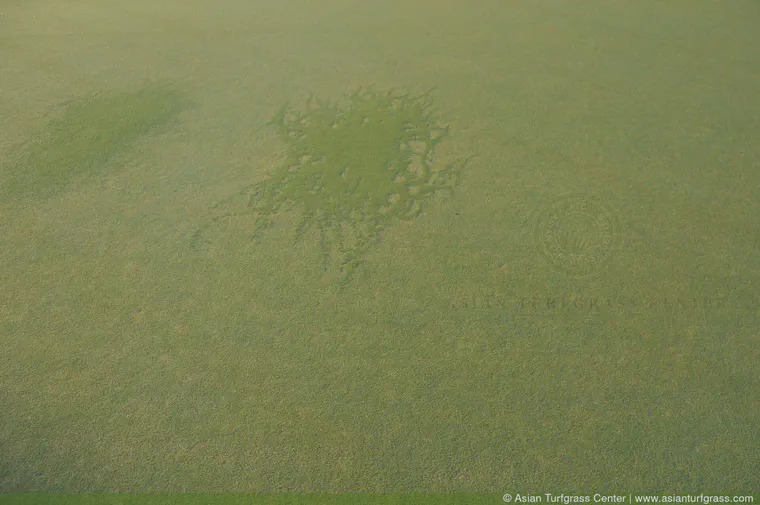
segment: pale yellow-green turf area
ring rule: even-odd
[[[350,492],[759,492],[760,475],[760,6],[754,0],[471,0],[185,0],[0,0],[0,492]],[[560,267],[593,251],[610,253],[579,275]],[[538,231],[562,228],[552,217],[583,220],[568,239]],[[594,202],[590,208],[563,207],[561,202]],[[597,216],[615,217],[605,233]]]

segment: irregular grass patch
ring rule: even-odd
[[[459,181],[464,160],[457,160],[441,167],[434,167],[434,150],[448,134],[448,127],[442,125],[430,112],[431,102],[429,94],[415,95],[393,91],[378,92],[370,88],[360,90],[350,95],[346,106],[312,97],[301,112],[286,104],[268,124],[275,129],[286,148],[284,160],[266,179],[240,190],[247,200],[246,207],[215,216],[211,222],[234,216],[249,215],[253,219],[251,237],[256,238],[273,225],[276,216],[286,210],[295,209],[301,212],[294,236],[299,240],[314,226],[318,230],[324,269],[328,268],[331,256],[336,256],[344,283],[348,281],[370,248],[380,240],[381,232],[398,220],[412,220],[422,212],[432,196],[441,191],[451,192]],[[198,239],[204,229],[195,234]]]

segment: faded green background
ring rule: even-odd
[[[0,0],[0,491],[76,492],[93,491],[503,492],[688,491],[738,493],[760,490],[759,422],[760,148],[760,9],[754,0],[427,1],[230,1]],[[434,87],[436,113],[452,130],[437,152],[438,162],[475,155],[453,197],[436,199],[419,219],[390,227],[344,293],[321,268],[314,236],[292,245],[292,216],[286,216],[257,243],[246,239],[244,219],[218,228],[213,246],[194,252],[189,238],[208,221],[211,207],[266,177],[283,157],[283,142],[265,125],[285,102],[303,104],[311,94],[333,100],[368,85],[422,91]],[[536,251],[532,226],[544,205],[570,191],[595,194],[619,214],[625,245],[606,268],[579,279],[552,268]],[[548,304],[501,303],[505,300],[553,300]]]

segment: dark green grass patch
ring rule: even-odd
[[[398,220],[412,220],[420,214],[432,196],[441,191],[451,192],[458,183],[464,161],[457,160],[440,167],[434,166],[434,151],[448,133],[448,128],[440,124],[429,111],[431,104],[429,93],[417,96],[393,91],[380,92],[364,88],[351,95],[345,107],[311,98],[302,112],[284,106],[269,124],[274,127],[287,149],[285,159],[267,179],[244,188],[241,192],[248,200],[246,209],[236,210],[217,216],[214,220],[247,214],[253,216],[252,237],[259,237],[264,230],[271,227],[277,213],[295,207],[301,211],[295,238],[300,238],[313,226],[317,227],[326,270],[333,252],[337,255],[344,284],[360,264],[369,248],[379,241],[381,232]]]
[[[187,103],[177,92],[157,87],[147,87],[136,92],[91,96],[68,104],[62,116],[51,121],[46,128],[29,141],[17,160],[6,169],[0,182],[0,196],[10,200],[26,198],[46,198],[62,192],[76,180],[100,175],[117,166],[114,159],[133,150],[138,140],[164,127],[186,108]]]

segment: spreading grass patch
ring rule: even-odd
[[[252,236],[257,238],[272,225],[274,217],[285,209],[299,208],[301,213],[295,237],[300,238],[315,225],[319,234],[324,268],[328,269],[331,254],[337,255],[343,283],[349,280],[370,247],[378,243],[382,231],[398,220],[413,220],[421,213],[432,196],[442,191],[451,192],[459,182],[464,161],[457,160],[437,169],[434,165],[434,150],[449,132],[429,111],[431,104],[429,93],[418,95],[389,91],[379,92],[369,88],[352,93],[346,106],[310,98],[303,112],[284,106],[270,123],[286,146],[288,155],[267,179],[244,188],[241,192],[247,199],[247,209],[235,210],[215,217],[213,221],[233,216],[250,215],[254,218]]]

